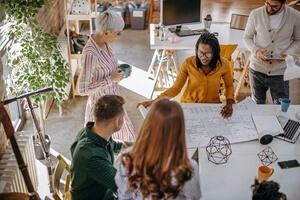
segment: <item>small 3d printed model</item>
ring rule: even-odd
[[[263,165],[268,166],[277,160],[278,160],[278,158],[274,152],[271,147],[267,147],[257,154],[257,155],[261,161]]]
[[[232,152],[231,147],[230,141],[226,138],[222,136],[215,136],[210,139],[210,141],[206,147],[207,157],[208,155],[208,160],[216,164],[222,164],[227,163],[228,159]]]

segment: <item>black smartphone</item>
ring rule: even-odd
[[[299,167],[300,165],[298,161],[296,160],[290,160],[286,161],[282,161],[278,162],[278,166],[279,165],[281,169],[286,169],[295,167]]]

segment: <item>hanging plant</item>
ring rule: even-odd
[[[10,40],[7,50],[7,63],[11,68],[11,74],[8,80],[8,89],[12,94],[17,95],[46,87],[52,87],[55,91],[48,96],[43,95],[34,97],[36,102],[40,102],[41,100],[51,96],[60,104],[67,98],[66,88],[70,82],[70,68],[68,64],[63,58],[61,54],[60,47],[55,36],[48,33],[39,26],[37,15],[39,10],[42,6],[51,2],[51,0],[0,0],[0,6],[4,9],[6,16],[4,21],[0,29],[0,34],[6,39]]]

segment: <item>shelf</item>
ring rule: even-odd
[[[91,15],[74,15],[71,14],[67,15],[67,20],[80,20],[85,21],[83,20],[89,21],[91,19]]]
[[[81,55],[83,54],[70,54],[70,58],[73,59],[81,59]]]
[[[74,0],[64,0],[65,16],[66,21],[67,37],[67,39],[68,61],[71,67],[72,71],[72,90],[73,98],[75,97],[76,93],[76,87],[77,83],[76,76],[76,72],[81,68],[80,64],[81,54],[72,53],[71,48],[72,50],[72,44],[70,38],[71,38],[69,29],[73,30],[73,24],[75,27],[75,31],[77,34],[86,35],[91,35],[93,31],[92,26],[92,19],[97,17],[97,13],[95,12],[96,10],[96,0],[87,0],[89,1],[90,9],[89,14],[71,14],[71,8]],[[83,22],[89,22],[87,23],[81,23]],[[72,24],[72,27],[69,26]]]

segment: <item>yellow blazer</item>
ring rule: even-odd
[[[221,57],[221,62],[218,62],[216,68],[207,75],[205,75],[203,71],[196,66],[196,56],[191,56],[186,59],[183,63],[180,70],[176,80],[173,86],[161,94],[160,97],[166,96],[171,98],[176,96],[180,92],[184,85],[187,79],[188,79],[186,90],[181,98],[181,102],[186,103],[220,103],[220,99],[219,95],[220,85],[221,78],[223,78],[225,84],[226,94],[225,93],[226,99],[230,99],[234,100],[234,93],[233,78],[232,71],[230,67],[230,64],[225,58]]]

